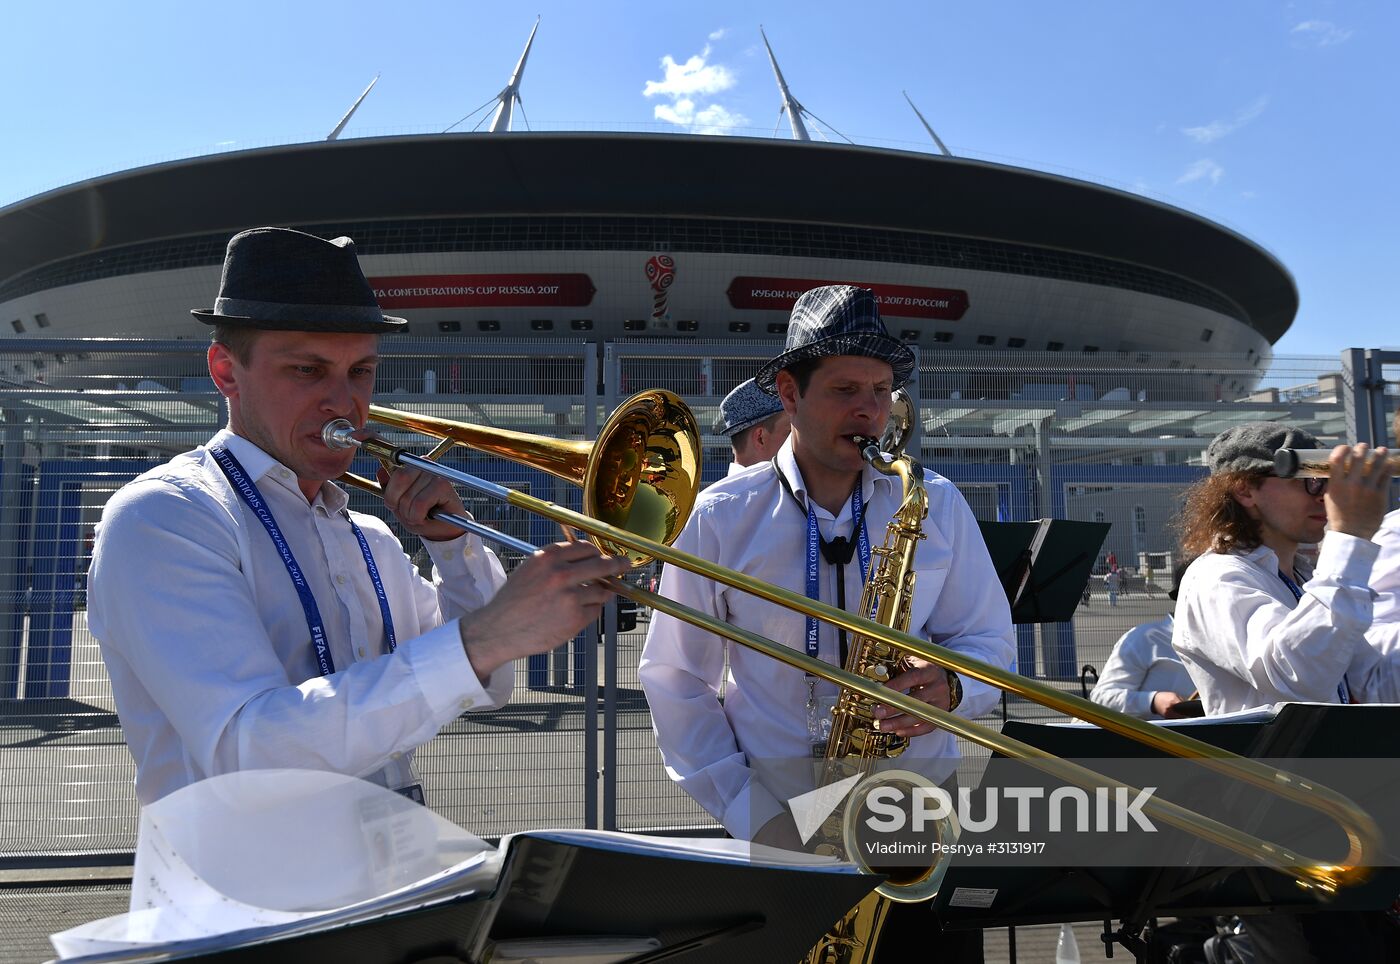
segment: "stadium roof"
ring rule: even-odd
[[[1090,182],[984,161],[870,147],[752,138],[686,135],[518,132],[413,136],[326,141],[218,154],[138,168],[73,184],[0,208],[0,281],[56,260],[138,242],[239,230],[257,224],[304,225],[381,219],[553,215],[737,218],[871,227],[986,239],[1082,253],[1168,272],[1213,289],[1240,307],[1250,324],[1272,343],[1282,336],[1295,316],[1299,298],[1291,275],[1267,250],[1233,231],[1179,208]]]

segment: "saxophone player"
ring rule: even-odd
[[[758,371],[757,384],[780,399],[791,421],[791,436],[772,461],[721,481],[704,492],[675,546],[737,571],[853,611],[872,563],[870,546],[879,545],[903,495],[898,482],[865,465],[856,436],[879,438],[885,427],[893,390],[905,384],[915,367],[912,352],[884,329],[872,291],[849,286],[826,286],[807,291],[793,306],[785,351]],[[731,649],[727,681],[722,640],[658,612],[654,616],[638,670],[668,774],[735,837],[799,849],[799,836],[784,801],[813,788],[792,775],[812,771],[761,765],[822,757],[837,687],[741,647]],[[916,580],[909,630],[985,662],[1011,668],[1016,657],[1008,606],[970,508],[950,481],[926,472],[929,508],[915,560]],[[845,634],[832,627],[678,569],[665,570],[661,594],[834,664],[844,665]],[[912,667],[888,680],[888,685],[938,707],[976,717],[999,702],[997,690],[916,660]],[[947,784],[955,775],[958,753],[954,738],[929,724],[881,707],[880,730],[911,738],[898,766],[919,771],[936,783]],[[882,946],[899,940],[900,917],[924,945],[936,935],[926,905],[900,905],[886,924]],[[981,960],[980,932],[945,937],[967,948],[943,946],[941,960]]]

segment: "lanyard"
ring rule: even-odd
[[[328,676],[335,672],[323,622],[314,596],[295,558],[272,513],[255,484],[236,457],[223,444],[210,447],[211,453],[233,488],[263,524],[286,568],[299,597],[306,619],[321,675]],[[347,514],[346,518],[360,546],[379,604],[389,653],[396,651],[396,639],[386,593],[367,541],[360,529]]]
[[[1287,575],[1280,569],[1278,575],[1292,593],[1296,601],[1300,601],[1303,594],[1302,589]],[[1337,694],[1340,703],[1347,704],[1351,702],[1348,682],[1344,674],[1337,687]]]
[[[807,506],[807,544],[806,597],[814,601],[820,601],[819,565],[818,561],[823,543],[820,536],[814,509],[809,498]],[[851,511],[863,585],[868,576],[871,557],[871,549],[865,524],[863,498],[859,478],[851,497]],[[818,658],[818,641],[819,623],[815,617],[808,615],[806,619],[806,631],[805,638],[807,655]],[[843,584],[844,563],[835,564],[838,582]],[[844,545],[846,540],[832,540],[839,545]]]

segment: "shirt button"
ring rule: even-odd
[[[278,472],[279,476],[284,479],[289,478],[291,474],[289,470],[285,468],[280,468]]]
[[[359,647],[358,651],[358,655],[363,659],[366,655],[366,651],[364,647]]]
[[[336,574],[336,580],[337,584],[343,585],[345,582],[345,578],[344,574]]]
[[[461,707],[464,711],[474,706],[476,700],[469,698],[462,700]]]

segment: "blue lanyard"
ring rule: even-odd
[[[1300,601],[1304,591],[1287,575],[1280,569],[1278,575],[1292,593],[1296,601]],[[1337,687],[1337,694],[1340,703],[1347,704],[1351,702],[1348,684],[1344,674]]]
[[[299,597],[306,619],[321,675],[328,676],[335,672],[323,622],[314,596],[298,564],[269,507],[237,458],[223,445],[210,446],[210,451],[233,488],[263,524],[286,568]],[[359,527],[346,515],[359,544],[379,602],[389,653],[396,650],[396,638],[386,594],[367,541]]]
[[[807,505],[807,513],[806,596],[813,601],[820,601],[819,567],[820,551],[820,536],[814,509],[809,497]],[[863,511],[862,483],[858,480],[851,497],[851,509],[853,524],[858,526],[856,534],[857,546],[863,584],[868,577],[871,555],[871,551]],[[806,619],[806,653],[814,658],[818,658],[818,639],[819,623],[815,617],[809,615]]]

